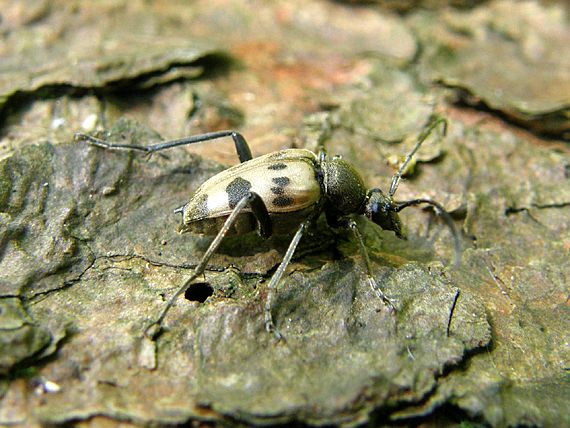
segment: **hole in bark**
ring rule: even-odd
[[[207,283],[194,283],[188,288],[184,294],[186,299],[192,301],[197,301],[201,303],[205,302],[206,299],[212,295],[214,291],[212,287]]]

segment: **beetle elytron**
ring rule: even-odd
[[[153,340],[160,331],[163,320],[178,297],[185,292],[195,279],[204,273],[207,263],[227,234],[240,234],[256,230],[262,237],[267,238],[273,234],[286,234],[296,231],[280,265],[270,280],[264,310],[265,328],[279,339],[281,336],[272,319],[271,304],[275,288],[291,259],[298,244],[307,228],[324,212],[328,224],[332,227],[346,227],[351,229],[357,239],[367,270],[368,281],[373,290],[388,306],[392,305],[376,285],[365,245],[355,222],[349,215],[356,214],[364,215],[384,229],[394,231],[398,237],[405,239],[398,212],[407,207],[422,204],[432,205],[447,224],[454,238],[456,263],[459,259],[460,247],[459,237],[451,218],[439,203],[423,198],[397,202],[392,199],[398,187],[403,172],[420,146],[437,126],[442,125],[442,134],[446,133],[447,121],[438,117],[432,121],[418,137],[416,144],[393,177],[387,194],[376,188],[367,190],[362,179],[354,167],[339,157],[329,158],[324,151],[317,155],[306,149],[290,149],[278,151],[253,159],[248,145],[242,135],[234,131],[213,132],[160,143],[148,146],[125,144],[115,144],[84,134],[76,134],[76,139],[107,149],[133,150],[151,153],[179,146],[228,137],[233,139],[240,163],[210,178],[199,187],[187,204],[175,210],[183,216],[182,232],[191,232],[215,236],[194,272],[172,296],[156,320],[144,333]]]

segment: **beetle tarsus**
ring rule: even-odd
[[[383,302],[391,313],[395,313],[396,312],[396,308],[392,300],[387,297],[378,286],[376,282],[373,277],[369,276],[368,277],[368,282],[371,289],[376,296],[383,301]]]
[[[266,312],[265,315],[265,328],[268,333],[273,334],[273,335],[277,341],[284,340],[284,338],[280,331],[278,330],[273,321],[271,317],[271,314]]]
[[[144,336],[152,341],[155,341],[161,333],[162,332],[162,328],[160,324],[155,321],[147,327],[144,331]]]

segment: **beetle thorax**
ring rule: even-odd
[[[340,216],[359,212],[361,211],[367,195],[366,188],[362,179],[356,170],[347,162],[341,159],[324,160],[321,164],[321,168],[323,173],[323,181],[327,202],[327,209]]]

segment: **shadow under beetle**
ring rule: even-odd
[[[265,327],[278,339],[282,338],[272,319],[271,306],[275,288],[289,263],[305,231],[324,211],[328,225],[335,228],[344,227],[352,230],[357,240],[366,266],[368,282],[375,294],[393,309],[392,304],[375,283],[367,250],[352,214],[364,215],[383,229],[394,231],[397,237],[405,238],[398,212],[407,207],[422,204],[432,205],[447,224],[454,238],[455,250],[455,265],[460,261],[460,238],[451,217],[440,204],[430,199],[421,198],[398,202],[393,200],[402,175],[413,156],[434,129],[441,125],[443,136],[446,132],[447,120],[436,117],[419,135],[416,144],[392,178],[390,188],[386,194],[377,188],[367,190],[361,177],[352,165],[339,157],[330,157],[323,151],[317,155],[307,149],[287,149],[267,154],[254,159],[247,143],[241,134],[234,131],[221,131],[197,135],[147,146],[127,144],[115,144],[81,133],[76,134],[74,139],[107,149],[132,150],[150,153],[181,146],[228,137],[233,139],[240,163],[210,178],[201,185],[186,204],[174,211],[183,215],[181,231],[215,236],[194,272],[172,296],[154,322],[145,331],[146,336],[153,339],[160,333],[162,322],[178,297],[187,290],[195,279],[205,272],[206,265],[226,235],[256,231],[266,239],[273,234],[286,234],[296,231],[280,264],[270,281],[264,309]]]

